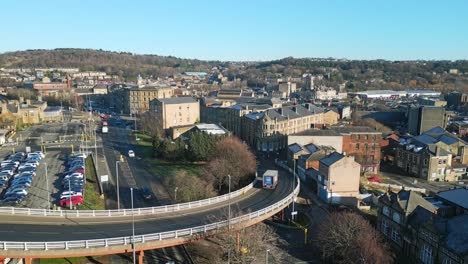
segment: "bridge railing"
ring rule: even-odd
[[[299,192],[300,188],[298,181],[298,184],[291,194],[274,204],[254,212],[230,219],[230,221],[226,220],[222,221],[195,227],[165,232],[140,235],[134,236],[134,243],[144,243],[148,242],[189,237],[196,235],[204,236],[207,232],[224,228],[238,224],[247,221],[257,220],[265,215],[284,207],[293,201],[293,200]],[[58,250],[79,249],[83,249],[100,247],[119,246],[133,244],[132,236],[127,236],[125,237],[121,237],[102,239],[68,241],[46,242],[14,242],[0,241],[0,250]]]
[[[168,205],[161,206],[130,209],[110,210],[53,210],[29,208],[5,207],[0,207],[0,214],[22,215],[41,216],[78,217],[109,217],[122,216],[141,215],[155,214],[162,213],[173,212],[206,206],[226,201],[244,194],[253,188],[257,180],[254,180],[252,183],[236,191],[223,195],[201,200],[191,202]]]

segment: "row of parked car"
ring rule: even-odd
[[[31,186],[33,179],[36,175],[36,170],[39,163],[45,156],[41,151],[31,152],[32,153],[17,152],[8,156],[0,165],[0,187],[2,190],[2,200],[0,200],[0,204],[5,205],[12,204],[16,204],[22,201],[27,197],[29,188]]]
[[[86,181],[85,172],[85,160],[87,155],[82,153],[78,153],[69,156],[66,163],[66,170],[63,178],[61,183],[63,188],[63,190],[60,195],[60,206],[64,207],[77,206],[81,205],[84,201],[83,192]]]

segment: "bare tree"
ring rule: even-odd
[[[387,245],[382,242],[378,233],[370,224],[370,223],[355,213],[343,212],[338,213],[333,213],[324,221],[319,225],[316,243],[324,260],[334,263],[338,263],[365,264],[369,263],[382,264],[392,263],[392,253]]]
[[[238,138],[232,137],[228,137],[218,141],[209,161],[206,167],[206,171],[208,176],[213,178],[213,182],[217,186],[218,190],[222,190],[223,186],[227,186],[227,178],[229,174],[231,177],[231,184],[232,188],[236,188],[241,184],[247,182],[254,173],[255,173],[257,164],[255,157],[246,144],[242,143]]]
[[[187,173],[186,171],[178,170],[172,175],[168,175],[165,179],[165,185],[169,187],[173,191],[177,187],[177,197],[173,197],[176,199],[176,202],[186,202],[204,199],[216,196],[216,193],[211,185],[204,180],[194,175]]]

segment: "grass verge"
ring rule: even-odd
[[[104,210],[105,206],[104,199],[100,197],[98,184],[96,176],[96,173],[91,155],[86,158],[86,183],[84,187],[84,199],[85,201],[80,207],[81,210]]]

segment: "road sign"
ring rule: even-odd
[[[30,153],[31,151],[31,147],[30,146],[26,146],[26,153]]]
[[[102,175],[100,176],[101,182],[108,182],[109,177],[107,176],[109,175]]]
[[[298,214],[298,212],[297,211],[293,211],[292,213],[291,211],[291,215],[293,215],[293,216]]]

